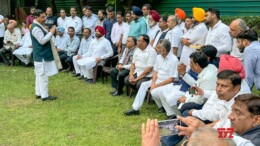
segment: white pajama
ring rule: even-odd
[[[164,86],[162,86],[162,88],[157,89],[159,90],[153,91],[151,93],[153,98],[159,108],[163,106],[166,112],[167,116],[169,116],[175,114],[176,114],[172,108],[173,106],[177,105],[177,103],[178,99],[184,95],[185,95],[185,92],[180,91],[180,85],[174,85],[171,83]]]
[[[33,48],[27,48],[21,47],[19,48],[13,52],[14,55],[24,63],[27,65],[28,64],[29,64],[31,58],[31,54],[33,50],[31,49]]]
[[[35,70],[36,79],[36,83],[35,87],[36,93],[37,96],[41,96],[41,98],[47,98],[49,96],[48,93],[48,76],[51,76],[58,73],[58,71],[56,65],[54,61],[43,61],[41,62],[34,62]]]

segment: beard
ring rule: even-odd
[[[97,34],[96,32],[95,37],[97,38],[101,38],[103,36],[101,34]]]
[[[155,21],[148,21],[148,24],[150,28],[155,25]]]

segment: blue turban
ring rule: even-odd
[[[140,16],[144,15],[143,14],[142,10],[138,7],[134,6],[132,7],[132,11],[135,15]]]
[[[64,33],[65,32],[65,28],[64,28],[60,26],[55,29],[58,31]]]

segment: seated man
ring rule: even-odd
[[[149,36],[145,34],[142,34],[137,41],[137,47],[138,47],[135,51],[133,58],[132,65],[131,63],[130,71],[129,75],[125,78],[125,84],[130,87],[138,90],[141,85],[142,82],[150,80],[150,79],[152,75],[153,67],[155,63],[156,59],[156,52],[149,44]]]
[[[69,38],[67,39],[66,46],[65,48],[60,48],[63,50],[57,50],[62,52],[58,55],[60,55],[60,59],[62,63],[63,69],[67,69],[67,71],[70,71],[71,70],[73,65],[72,64],[72,58],[76,53],[79,46],[80,42],[79,38],[75,35],[75,31],[74,27],[68,27],[68,32]]]
[[[5,31],[4,40],[4,46],[0,51],[0,56],[5,64],[8,65],[10,65],[10,63],[6,56],[6,53],[11,53],[9,54],[13,53],[13,51],[19,47],[19,45],[21,38],[21,33],[19,29],[15,29],[13,25],[12,24],[8,24],[7,26],[7,30]]]
[[[27,66],[30,64],[31,55],[33,50],[32,47],[32,43],[30,35],[30,32],[26,32],[22,38],[21,42],[19,44],[20,47],[13,52],[14,55],[18,58]]]
[[[61,53],[62,53],[62,49],[63,51],[66,47],[66,45],[68,40],[68,36],[65,32],[65,28],[64,28],[60,26],[56,28],[56,34],[58,35],[56,35],[54,43],[55,43],[55,47],[56,47],[58,52]]]
[[[167,116],[169,119],[174,118],[176,118],[176,114],[180,114],[179,113],[176,107],[177,103],[177,101],[180,103],[193,103],[194,105],[201,106],[201,108],[204,102],[204,98],[202,96],[198,95],[193,95],[193,94],[186,91],[186,93],[181,90],[180,91],[180,86],[175,88],[179,88],[179,90],[172,90],[172,85],[168,85],[160,91],[156,93],[156,92],[152,93],[152,95],[156,103],[159,108],[159,112],[163,110],[163,106],[165,108]],[[196,81],[188,74],[186,74],[185,69],[179,72],[182,79],[190,85],[194,86],[195,85],[201,88],[209,90],[214,90],[217,78],[216,79],[217,73],[217,69],[214,65],[208,64],[207,57],[204,53],[199,52],[195,52],[190,55],[190,66],[193,72],[196,72],[198,75],[198,80]],[[181,66],[185,66],[184,64]]]
[[[82,70],[83,74],[87,79],[86,80],[87,83],[93,83],[93,67],[94,67],[99,64],[100,64],[104,63],[101,61],[110,57],[113,55],[113,50],[110,42],[104,37],[105,33],[106,33],[104,28],[101,26],[96,26],[95,29],[95,39],[90,43],[89,48],[86,54],[85,54],[80,58],[77,61],[77,62],[80,66]]]
[[[73,77],[81,76],[80,77],[79,79],[83,79],[84,77],[83,73],[80,66],[77,64],[77,60],[81,59],[84,54],[88,53],[89,46],[90,44],[93,40],[92,33],[91,34],[91,29],[89,28],[84,28],[83,33],[83,38],[81,40],[80,46],[78,52],[78,54],[74,56],[73,57],[73,63],[75,70],[75,74],[73,74]],[[85,77],[86,79],[86,76]]]
[[[131,36],[130,36],[127,38],[126,47],[121,58],[120,57],[119,63],[116,67],[112,69],[110,74],[111,78],[111,83],[112,87],[116,90],[110,92],[111,95],[112,93],[112,96],[118,96],[122,94],[123,94],[124,81],[125,77],[129,75],[129,72],[131,64],[133,59],[133,55],[135,51],[136,47],[136,43],[137,41],[135,37]]]
[[[178,65],[178,60],[176,56],[171,53],[171,43],[167,40],[165,39],[160,42],[160,49],[159,54],[161,54],[157,56],[153,74],[152,79],[148,81],[142,83],[140,89],[139,89],[134,102],[132,106],[133,109],[130,110],[123,113],[127,116],[132,115],[137,115],[139,114],[139,110],[145,98],[146,93],[150,87],[150,93],[156,92],[165,85],[171,83],[174,79],[178,77],[177,67]]]
[[[220,107],[222,102],[218,98],[218,97],[217,93],[214,91],[206,91],[201,89],[197,87],[195,87],[197,91],[196,95],[197,94],[202,94],[203,92],[203,97],[208,99],[206,103],[203,106],[201,110],[192,109],[185,111],[183,111],[182,116],[186,116],[191,115],[196,117],[204,121],[209,121],[211,122],[216,120],[219,119],[219,114],[218,116],[219,110],[219,105]],[[219,73],[220,72],[224,70],[230,70],[235,72],[239,74],[242,80],[241,85],[241,87],[239,91],[235,96],[235,97],[239,95],[247,93],[251,93],[250,89],[245,80],[244,81],[245,76],[245,72],[241,61],[238,58],[228,55],[225,54],[220,57],[219,69]],[[223,96],[227,96],[229,95],[225,95]]]

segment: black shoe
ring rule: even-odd
[[[87,79],[86,82],[89,83],[93,83],[93,79]]]
[[[172,119],[176,119],[178,117],[174,114],[166,117],[168,118],[166,119],[170,119],[168,120]]]
[[[139,115],[139,113],[140,115],[139,110],[136,110],[132,109],[123,113],[127,116],[135,115]]]
[[[36,99],[40,99],[42,97],[37,95],[35,97]]]
[[[113,95],[112,93],[112,96],[119,96],[123,94],[123,92],[116,91]]]
[[[80,80],[85,79],[83,78],[85,77],[81,76],[77,79]]]
[[[56,100],[57,98],[58,97],[50,96],[46,98],[41,98],[42,101],[51,100]]]
[[[118,89],[115,89],[109,92],[110,95],[111,93],[111,95],[115,93],[117,90]]]
[[[161,113],[165,113],[166,112],[164,108],[162,107],[158,109],[158,112]]]
[[[76,77],[80,76],[80,74],[73,74],[72,77]]]

